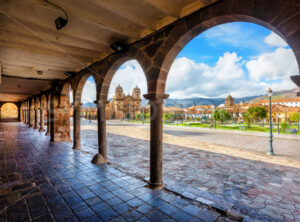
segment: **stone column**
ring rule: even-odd
[[[48,107],[47,112],[47,130],[45,134],[47,136],[51,135],[50,134],[50,110]]]
[[[299,87],[299,91],[295,94],[299,97],[300,97],[300,74],[296,75],[290,77],[293,82]]]
[[[29,120],[28,115],[28,109],[25,110],[26,122],[25,122],[28,126],[28,118]]]
[[[35,111],[35,122],[34,129],[39,129],[38,124],[38,109],[37,108],[33,111]]]
[[[40,126],[39,131],[42,132],[40,131],[45,131],[44,126],[44,110],[41,106],[40,111]]]
[[[105,112],[107,101],[103,101],[105,102],[99,102],[98,105],[96,101],[95,103],[97,104],[97,113],[98,133],[98,154],[97,154],[93,157],[92,162],[94,164],[104,164],[109,162],[107,155],[107,151],[106,132],[106,114]]]
[[[162,174],[162,163],[163,155],[162,157],[163,133],[163,105],[164,99],[168,98],[169,95],[165,94],[161,95],[153,94],[147,94],[143,97],[150,100],[151,112],[150,136],[150,182],[149,186],[155,189],[159,189],[163,187]]]
[[[29,110],[28,116],[29,114],[28,118],[29,116],[29,121],[28,126],[31,127],[33,126],[32,121],[33,117],[32,113],[33,115],[33,111],[34,110],[30,109]]]
[[[52,142],[56,141],[54,139],[54,114],[55,110],[53,109],[55,109],[54,105],[54,101],[53,96],[51,96],[51,100],[49,112],[50,114],[49,123],[50,121],[50,141]]]
[[[80,129],[81,109],[81,105],[83,104],[74,104],[73,111],[73,149],[79,149],[81,148],[80,135]]]

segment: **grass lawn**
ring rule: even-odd
[[[246,124],[217,124],[216,128],[218,129],[233,130],[245,131],[260,132],[269,132],[269,127],[268,125],[262,126],[252,125],[249,127],[248,128]],[[214,128],[214,125],[212,124],[196,123],[191,122],[189,123],[186,122],[182,123],[178,123],[178,125],[175,121],[175,123],[165,123],[163,124],[168,125],[182,126],[191,127],[210,128]],[[287,131],[285,131],[280,128],[280,133],[285,134],[292,134],[291,132]],[[273,133],[277,133],[277,126],[275,123],[273,126]],[[142,123],[142,121],[130,120],[126,120],[129,122]],[[294,128],[294,129],[298,129],[296,125],[292,125],[289,129],[290,130]],[[145,121],[145,123],[150,123],[149,121]],[[300,135],[300,132],[297,132],[298,135]]]

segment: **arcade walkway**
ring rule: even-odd
[[[21,123],[0,123],[0,221],[6,222],[11,221],[217,221],[225,221],[224,213],[218,212],[204,204],[192,202],[166,190],[151,190],[145,187],[146,182],[129,175],[109,165],[98,166],[91,163],[91,156],[83,151],[74,151],[69,143],[50,143],[49,138]]]

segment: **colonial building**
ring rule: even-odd
[[[109,103],[106,108],[106,119],[135,119],[136,114],[141,113],[141,94],[140,90],[141,89],[136,86],[133,90],[131,95],[125,95],[121,86],[119,85],[115,90],[115,94],[113,98]]]

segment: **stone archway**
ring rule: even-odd
[[[154,57],[153,64],[156,64],[157,69],[151,70],[152,73],[145,73],[148,75],[157,75],[156,81],[151,84],[148,91],[158,94],[164,94],[165,90],[165,86],[169,70],[174,60],[178,54],[190,40],[208,29],[221,24],[232,22],[249,22],[261,25],[273,31],[282,37],[291,47],[295,55],[299,66],[300,62],[300,32],[299,28],[300,18],[299,9],[291,7],[289,1],[273,0],[271,5],[268,0],[255,1],[254,3],[251,1],[235,1],[225,0],[217,3],[207,9],[203,9],[196,13],[181,21],[169,30],[169,35],[166,37],[156,53],[158,55]],[[298,72],[294,74],[298,76]]]
[[[19,117],[18,110],[18,106],[14,103],[9,102],[1,104],[0,109],[0,119],[1,121],[10,122],[17,122],[18,120],[18,115]]]

